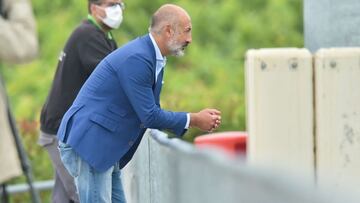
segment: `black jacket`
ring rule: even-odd
[[[117,48],[116,42],[114,40],[110,40],[103,31],[99,29],[93,24],[87,20],[84,20],[73,32],[67,42],[64,49],[59,56],[59,60],[53,83],[46,101],[42,109],[40,119],[40,129],[44,132],[50,134],[56,134],[63,116],[70,106],[76,97],[81,87],[100,61],[106,56]]]

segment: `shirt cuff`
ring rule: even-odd
[[[189,128],[190,120],[190,113],[187,113],[187,121],[184,129],[188,129]]]

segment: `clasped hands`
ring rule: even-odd
[[[190,114],[190,127],[196,127],[204,131],[212,132],[220,126],[221,122],[221,113],[219,110],[215,109],[204,109],[199,112]]]

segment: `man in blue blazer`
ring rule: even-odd
[[[120,171],[129,161],[135,152],[147,128],[164,129],[169,129],[179,136],[183,135],[188,127],[197,127],[206,131],[212,131],[220,125],[220,111],[213,109],[205,109],[197,113],[173,112],[161,109],[159,100],[162,84],[163,73],[166,60],[165,56],[171,55],[180,56],[184,54],[185,47],[191,43],[191,19],[187,12],[179,6],[167,4],[159,8],[153,16],[149,34],[138,38],[128,43],[110,54],[100,63],[81,89],[73,104],[64,116],[57,134],[60,141],[59,146],[62,160],[68,171],[75,179],[81,202],[125,202],[121,184]]]

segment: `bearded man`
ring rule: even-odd
[[[181,112],[173,112],[161,109],[159,100],[162,84],[166,55],[183,56],[185,48],[192,42],[191,32],[192,28],[190,16],[183,8],[168,3],[159,8],[153,15],[149,33],[132,41],[117,49],[102,60],[81,89],[73,104],[64,116],[57,134],[59,141],[59,147],[62,160],[69,173],[74,177],[81,202],[126,202],[119,197],[124,197],[121,185],[120,171],[130,160],[134,154],[147,128],[162,129],[168,129],[181,137],[189,127],[196,127],[205,131],[212,131],[220,125],[220,111],[213,109],[205,109],[195,113]]]

